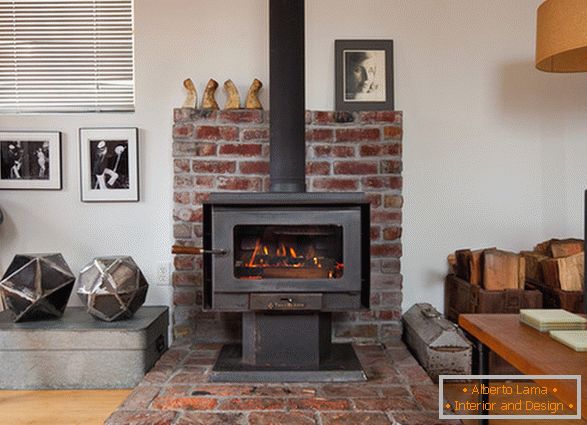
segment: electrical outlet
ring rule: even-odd
[[[160,262],[157,264],[156,275],[156,284],[159,286],[168,286],[170,283],[170,264],[167,262]]]

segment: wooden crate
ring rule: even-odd
[[[541,291],[543,295],[543,304],[544,308],[563,309],[575,313],[583,313],[583,301],[584,293],[581,291],[564,291],[558,288],[551,287],[537,280],[531,279],[527,279],[527,287]]]
[[[513,314],[518,313],[520,309],[527,308],[542,308],[543,304],[542,293],[535,289],[509,289],[498,291],[489,291],[459,278],[452,274],[446,277],[445,294],[445,307],[446,317],[457,324],[459,314],[476,313],[508,313]]]

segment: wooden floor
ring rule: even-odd
[[[46,391],[0,391],[0,424],[9,425],[102,425],[104,421],[127,397],[131,390],[56,390]]]

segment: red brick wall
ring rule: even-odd
[[[342,112],[308,111],[306,117],[307,191],[365,191],[372,204],[371,250],[372,260],[371,311],[335,314],[334,333],[337,340],[394,342],[400,337],[401,296],[402,278],[400,273],[402,204],[402,112],[388,111],[346,113]],[[174,110],[173,147],[174,175],[174,237],[177,244],[202,246],[202,203],[212,191],[267,191],[269,186],[269,121],[267,112],[252,110],[220,111],[205,111],[186,108]],[[202,342],[239,340],[240,331],[240,314],[202,312],[202,263],[199,257],[177,255],[174,259],[175,270],[172,277],[174,300],[173,328],[176,337],[190,337]]]

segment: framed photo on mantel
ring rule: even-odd
[[[138,132],[138,128],[81,128],[79,132],[80,154],[80,171],[81,201],[86,202],[138,202],[139,196]]]
[[[62,186],[61,159],[61,132],[50,132],[36,131],[32,132],[8,131],[0,131],[0,189],[26,189],[49,190],[60,190]]]
[[[394,110],[393,45],[393,40],[335,40],[335,85],[336,109],[349,111],[364,110]]]

